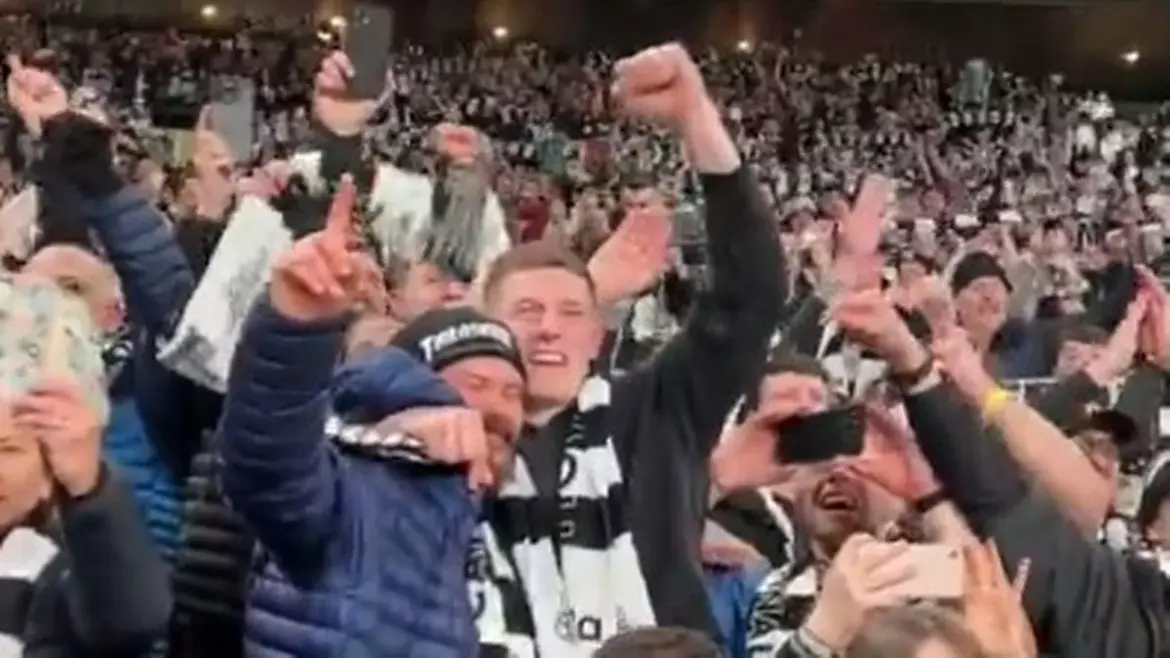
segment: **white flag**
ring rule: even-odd
[[[291,246],[292,238],[279,213],[258,197],[246,196],[230,219],[203,277],[185,309],[178,326],[169,341],[159,347],[158,358],[170,369],[209,389],[222,393],[226,392],[229,368],[244,320],[253,302],[269,280],[272,263],[280,253]]]

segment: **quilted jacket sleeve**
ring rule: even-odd
[[[255,302],[244,326],[233,360],[216,445],[222,460],[222,482],[225,495],[254,530],[258,538],[286,570],[313,570],[323,555],[322,550],[340,517],[338,464],[322,436],[330,404],[328,388],[343,340],[343,320],[315,323],[300,323],[284,318],[273,309],[266,294]]]
[[[162,215],[137,191],[127,186],[110,196],[90,202],[89,211],[90,220],[100,239],[110,261],[119,276],[131,318],[152,335],[166,331],[171,320],[177,317],[194,289],[195,279],[184,254]]]
[[[90,199],[87,209],[89,220],[120,280],[131,321],[143,331],[135,359],[134,396],[148,432],[161,458],[176,478],[186,477],[191,457],[198,450],[202,433],[212,427],[218,414],[218,399],[162,365],[154,352],[155,341],[172,330],[195,287],[196,279],[178,242],[163,216],[143,197],[130,187],[123,187],[115,193]]]

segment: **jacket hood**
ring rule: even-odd
[[[348,423],[372,423],[402,411],[420,407],[463,405],[460,396],[435,373],[400,349],[386,348],[363,356],[343,366],[336,374],[330,388],[335,412]]]

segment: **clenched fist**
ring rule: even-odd
[[[438,152],[455,164],[464,166],[472,164],[479,154],[480,140],[479,134],[474,128],[452,123],[442,123],[434,128],[434,138]]]
[[[353,249],[359,240],[353,225],[356,190],[351,176],[345,175],[332,201],[325,228],[308,235],[295,242],[292,248],[276,261],[269,288],[269,295],[274,309],[285,317],[305,322],[339,317],[355,308],[359,302],[368,296],[366,286],[377,277],[377,269],[368,255]]]
[[[669,43],[644,50],[615,64],[614,98],[625,112],[636,117],[678,129],[687,124],[687,119],[711,103],[704,86],[699,68],[684,48],[679,43]]]

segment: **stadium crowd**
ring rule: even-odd
[[[1170,468],[1165,467],[1163,401],[1170,364],[1166,242],[1170,225],[1170,123],[1164,113],[1122,117],[1105,94],[1066,89],[1058,77],[1030,81],[989,63],[827,62],[813,54],[763,43],[726,53],[665,44],[631,54],[555,51],[530,42],[486,41],[443,50],[410,44],[394,50],[377,99],[352,95],[353,65],[330,32],[207,34],[33,25],[15,17],[2,23],[6,113],[0,166],[0,296],[0,657],[330,657],[1135,658],[1170,656]]]

